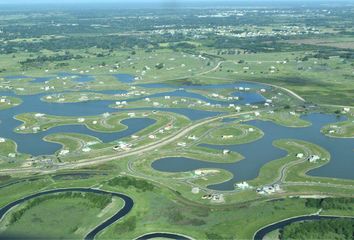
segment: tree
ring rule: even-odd
[[[159,70],[163,68],[164,66],[164,64],[163,63],[159,63],[155,65],[155,68]]]

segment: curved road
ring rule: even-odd
[[[70,169],[87,166],[119,159],[122,158],[151,151],[169,144],[175,141],[184,136],[195,129],[201,126],[224,118],[240,116],[241,115],[254,113],[256,111],[249,111],[245,112],[225,115],[208,118],[198,122],[192,124],[180,130],[172,135],[162,139],[156,142],[139,147],[125,152],[118,155],[118,154],[97,157],[80,161],[73,163],[65,163],[56,165],[56,169],[45,170],[38,168],[31,167],[16,169],[6,169],[0,170],[0,173],[4,174],[9,173],[23,173],[28,172],[32,173],[35,172],[48,173],[64,169]]]

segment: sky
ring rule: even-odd
[[[40,5],[67,7],[71,8],[74,7],[97,8],[108,8],[108,6],[113,5],[120,8],[141,8],[164,7],[170,8],[187,7],[205,7],[228,6],[266,6],[268,7],[281,6],[285,7],[290,6],[316,6],[321,4],[342,5],[342,3],[349,3],[350,5],[354,4],[354,0],[0,0],[0,5],[7,6],[21,6],[24,8],[30,8]]]
[[[157,2],[165,3],[169,3],[167,2],[174,3],[195,2],[218,2],[219,0],[165,0],[58,0],[5,0],[0,0],[0,3],[12,4],[17,3],[35,4],[36,3],[56,3],[54,4],[63,3],[96,3],[100,3],[104,2],[109,3],[124,3],[130,2],[128,3],[135,2],[150,2],[159,3]],[[238,2],[245,3],[250,2],[248,3],[257,2],[270,2],[273,0],[221,0],[223,2]],[[323,1],[327,1],[325,0],[302,0],[299,2],[311,2],[315,1],[318,2]],[[299,0],[297,0],[275,0],[278,2],[295,2]],[[328,2],[334,2],[337,0],[328,0]]]

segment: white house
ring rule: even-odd
[[[110,116],[110,113],[107,112],[102,114],[104,118],[106,118]]]
[[[237,182],[236,187],[242,189],[242,190],[250,188],[250,186],[247,182],[243,181],[244,182],[238,183]]]
[[[86,147],[81,150],[84,152],[90,152],[91,150],[91,148],[87,147]]]
[[[181,147],[185,147],[186,145],[186,143],[184,142],[178,142],[177,145]]]
[[[317,155],[311,155],[308,159],[308,160],[310,163],[314,163],[321,158]]]
[[[197,137],[194,135],[190,135],[192,136],[188,136],[188,139],[191,140],[197,140]]]
[[[343,110],[345,112],[349,112],[350,110],[350,108],[348,107],[344,107]]]
[[[151,139],[156,139],[156,136],[154,135],[149,135],[148,138]]]
[[[71,151],[67,150],[61,150],[59,153],[59,155],[63,155],[61,156],[66,155]]]
[[[233,138],[233,135],[222,135],[222,139],[228,139]]]
[[[193,195],[194,194],[198,194],[200,191],[201,190],[197,187],[193,187],[192,190]]]
[[[227,149],[223,149],[223,154],[226,155],[230,153],[231,151]]]

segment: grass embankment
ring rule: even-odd
[[[0,164],[1,168],[13,168],[22,164],[23,164],[23,161],[29,157],[29,156],[30,155],[17,152],[17,145],[13,140],[9,139],[2,138],[0,144]]]
[[[21,121],[24,123],[15,129],[15,131],[21,133],[31,133],[36,132],[45,131],[57,126],[70,125],[84,125],[88,128],[94,131],[105,132],[115,132],[124,130],[128,127],[121,123],[124,119],[128,119],[130,117],[126,114],[110,114],[106,117],[101,115],[101,116],[70,117],[68,117],[49,115],[44,115],[36,113],[22,113],[24,114],[17,115],[16,119]]]
[[[122,131],[128,128],[122,121],[133,118],[150,118],[156,120],[158,125],[162,122],[166,122],[168,118],[168,120],[175,121],[184,117],[177,114],[160,112],[156,113],[151,113],[151,111],[135,111],[130,113],[126,112],[108,113],[97,116],[84,116],[80,117],[60,116],[49,115],[38,113],[24,113],[16,116],[16,119],[24,122],[14,130],[19,133],[31,133],[49,130],[54,127],[66,125],[84,125],[88,128],[94,131],[101,132],[115,132]]]
[[[251,126],[235,123],[222,124],[221,122],[215,122],[198,128],[193,131],[182,139],[177,142],[165,146],[158,151],[132,162],[133,162],[132,167],[139,172],[151,177],[162,178],[182,179],[190,181],[198,185],[199,183],[203,186],[225,181],[231,178],[232,174],[224,170],[218,169],[213,169],[216,171],[204,171],[209,173],[205,175],[199,176],[194,173],[194,171],[189,172],[169,173],[152,170],[151,164],[156,160],[168,157],[184,157],[208,162],[223,163],[230,163],[241,160],[244,158],[240,153],[234,152],[224,153],[223,151],[199,146],[200,143],[216,142],[219,144],[241,144],[257,140],[263,135],[262,131],[256,128],[252,127],[252,130],[250,131]],[[223,135],[233,137],[222,138]],[[186,146],[179,146],[183,143]]]
[[[349,119],[345,121],[332,124],[329,124],[325,126],[321,129],[321,132],[327,136],[331,137],[342,138],[354,138],[354,118],[352,117],[349,118]]]
[[[279,201],[271,201],[267,202],[261,201],[256,202],[231,205],[217,206],[200,205],[203,201],[192,203],[181,199],[178,194],[173,196],[163,191],[155,196],[156,188],[152,191],[148,191],[144,192],[144,201],[137,202],[136,206],[126,220],[107,229],[99,238],[109,238],[119,233],[126,238],[133,238],[148,232],[158,232],[163,231],[179,233],[191,236],[197,239],[219,239],[224,238],[228,239],[235,238],[247,239],[251,238],[256,229],[267,224],[287,217],[315,212],[317,208],[307,207],[304,200],[298,199],[286,199]],[[164,211],[158,210],[159,206],[164,207]],[[171,198],[178,200],[171,202]],[[143,190],[137,190],[139,193]]]
[[[0,111],[3,110],[18,106],[19,105],[22,103],[22,100],[19,98],[7,96],[0,96]]]
[[[87,234],[91,229],[120,209],[123,205],[123,201],[118,198],[113,198],[110,196],[103,196],[98,194],[88,193],[73,193],[70,192],[66,193],[56,194],[39,197],[13,209],[4,219],[0,227],[1,231],[1,235],[11,237],[23,236],[39,238],[81,238]]]
[[[54,127],[64,125],[84,125],[94,131],[99,131],[108,133],[126,130],[128,126],[121,122],[123,121],[136,118],[150,118],[156,122],[137,132],[133,136],[129,135],[118,140],[131,144],[132,149],[138,147],[163,139],[189,124],[190,120],[184,116],[174,113],[143,111],[134,111],[135,116],[131,116],[126,112],[109,114],[106,118],[105,116],[73,117],[65,117],[27,113],[16,116],[25,123],[15,129],[22,133],[30,133],[47,130]],[[102,143],[101,139],[87,135],[74,133],[69,133],[61,134],[57,133],[45,136],[46,141],[60,143],[63,147],[56,154],[60,154],[60,161],[77,161],[83,159],[89,159],[100,156],[105,156],[116,154],[112,147],[118,143],[115,141],[108,143]],[[90,148],[89,152],[83,151],[86,147]],[[150,138],[154,135],[154,139]]]
[[[306,205],[306,200],[297,198],[266,201],[264,197],[255,201],[252,197],[250,202],[246,202],[234,204],[214,205],[210,205],[208,201],[199,200],[193,202],[186,199],[177,192],[170,190],[163,186],[163,182],[151,182],[144,180],[138,180],[131,177],[122,177],[114,178],[114,174],[110,175],[77,180],[54,180],[56,181],[42,179],[34,182],[30,185],[23,183],[16,184],[9,188],[4,188],[0,189],[0,194],[5,197],[1,199],[2,205],[8,202],[44,188],[82,186],[102,185],[102,188],[125,193],[134,199],[135,204],[132,210],[126,217],[109,227],[96,238],[101,239],[114,238],[118,233],[121,238],[132,239],[143,234],[150,232],[173,232],[187,235],[199,239],[216,239],[227,238],[225,239],[238,238],[247,239],[251,238],[256,230],[263,226],[286,218],[304,214],[309,214],[317,211],[318,207]],[[346,209],[344,210],[336,209],[342,213],[353,214],[352,210]],[[85,214],[98,214],[90,209],[90,211],[85,210]],[[57,229],[64,227],[63,232],[70,229],[58,224]],[[57,219],[66,214],[58,212],[56,216]],[[29,230],[27,235],[31,235],[31,230]],[[60,202],[55,204],[60,206]],[[16,194],[10,194],[14,192],[15,190]],[[43,209],[41,205],[37,206]],[[36,225],[33,229],[37,229]]]
[[[68,103],[84,102],[95,101],[115,101],[133,99],[137,98],[141,98],[145,96],[162,92],[168,92],[168,89],[158,88],[144,88],[136,86],[123,86],[124,91],[118,89],[116,94],[113,89],[110,93],[98,92],[87,92],[83,89],[82,91],[78,92],[77,91],[73,92],[68,92],[52,94],[46,95],[40,99],[45,102],[56,103],[63,103],[61,104]]]
[[[130,102],[125,106],[118,106],[115,104],[111,104],[110,107],[114,108],[123,109],[146,108],[179,108],[194,109],[207,111],[220,112],[235,112],[235,107],[230,107],[226,104],[220,105],[222,104],[210,104],[209,102],[198,100],[194,98],[186,97],[172,97],[172,95],[169,99],[161,98],[152,98],[148,100],[150,101],[145,100],[141,100]]]
[[[277,124],[288,127],[307,127],[311,125],[311,123],[304,120],[300,118],[300,114],[294,112],[290,110],[289,111],[283,110],[279,111],[275,111],[271,113],[267,112],[262,113],[260,117],[260,119],[265,120],[269,120],[274,122]]]
[[[213,128],[207,135],[203,137],[201,141],[202,143],[220,145],[244,144],[255,141],[263,136],[264,133],[259,129],[253,126],[248,125],[244,124],[238,124],[232,123],[234,124],[227,124],[217,127]]]
[[[250,184],[256,186],[278,182],[289,183],[295,182],[297,183],[315,183],[323,183],[324,185],[322,188],[323,191],[331,192],[332,190],[331,184],[343,185],[344,189],[338,190],[344,194],[346,193],[345,186],[350,186],[354,182],[350,180],[320,177],[310,176],[306,174],[309,170],[322,166],[330,161],[330,155],[326,150],[315,144],[303,141],[291,139],[282,139],[274,142],[273,145],[287,151],[289,153],[283,158],[274,160],[264,165],[260,170],[259,175],[255,179],[250,181]],[[315,163],[311,163],[306,159],[312,155],[318,155],[321,159]],[[299,153],[303,153],[304,155],[301,159],[295,156]],[[330,184],[327,186],[324,184]],[[304,185],[303,189],[306,188]],[[309,192],[311,192],[309,188]]]

